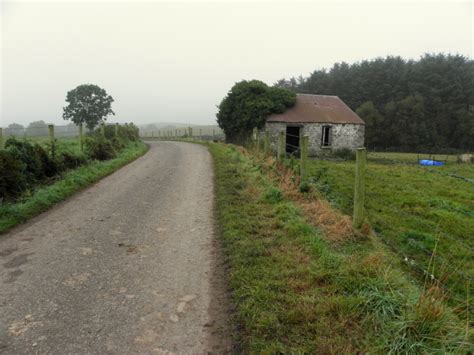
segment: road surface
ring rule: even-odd
[[[144,353],[157,354],[222,353],[230,351],[225,287],[219,265],[219,249],[214,234],[212,160],[205,147],[193,144],[174,142],[154,142],[147,154],[91,187],[7,234],[0,236],[0,353],[12,354],[49,353],[59,354],[82,353],[121,354]]]

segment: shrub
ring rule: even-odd
[[[34,146],[35,152],[37,156],[41,163],[42,175],[37,178],[50,177],[51,177],[57,174],[58,173],[60,169],[58,165],[55,160],[51,158],[45,150],[40,145],[36,144]]]
[[[27,184],[24,172],[25,172],[26,166],[21,160],[17,153],[6,150],[0,150],[0,197],[1,199],[14,197],[22,192],[26,188]]]
[[[119,126],[118,133],[119,138],[120,138],[131,141],[135,141],[139,140],[139,130],[137,126],[136,127],[133,123],[127,124],[122,125]]]
[[[63,151],[59,153],[58,160],[58,165],[60,166],[60,170],[72,169],[80,166],[86,163],[87,161],[86,156],[82,155],[83,154],[78,155],[65,151]]]
[[[49,157],[48,153],[44,149],[44,148],[37,144],[32,144],[27,141],[20,141],[14,138],[9,138],[5,144],[5,149],[13,153],[26,165],[25,172],[27,180],[30,182],[52,176],[58,171],[53,160]]]
[[[111,141],[117,150],[122,149],[125,145],[125,141],[135,141],[139,140],[139,129],[133,123],[127,124],[117,126],[113,125],[106,125],[104,128],[104,134],[105,138]],[[93,132],[92,137],[102,137],[101,128],[99,127]],[[115,133],[117,128],[117,135]]]
[[[113,146],[112,142],[105,138],[100,136],[97,136],[92,138],[87,138],[85,142],[85,146],[87,155],[92,159],[99,160],[106,160],[114,158],[116,155],[116,151]]]

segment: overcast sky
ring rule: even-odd
[[[50,123],[63,124],[62,109],[67,91],[82,83],[94,83],[106,89],[115,99],[113,106],[116,115],[108,120],[120,122],[133,121],[137,123],[172,122],[211,124],[215,122],[216,106],[234,83],[243,79],[259,79],[271,84],[281,78],[308,74],[314,70],[342,61],[350,62],[389,55],[400,55],[406,58],[417,58],[426,52],[448,52],[473,57],[473,5],[471,1],[459,2],[354,2],[276,3],[270,2],[220,3],[112,2],[1,2],[1,108],[0,127],[15,122],[23,124],[42,119]]]

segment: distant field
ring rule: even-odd
[[[391,162],[398,162],[411,163],[416,164],[421,159],[431,159],[444,162],[457,162],[457,155],[433,154],[405,153],[391,152],[368,152],[368,158],[372,160],[377,160]]]
[[[472,257],[474,249],[474,182],[463,178],[474,178],[474,164],[454,164],[454,157],[449,155],[445,167],[425,167],[414,164],[377,162],[373,160],[374,156],[401,161],[416,161],[417,154],[389,153],[370,153],[367,172],[366,199],[366,208],[371,225],[381,238],[402,256],[407,258],[407,264],[424,278],[423,270],[428,270],[431,256],[436,249],[430,272],[445,285],[452,299],[466,300],[466,289],[474,277],[474,258]],[[318,190],[338,208],[348,214],[352,214],[354,174],[354,161],[341,162],[312,160],[309,165],[309,175],[312,182],[317,186]]]

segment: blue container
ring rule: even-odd
[[[444,164],[445,163],[433,160],[428,160],[424,159],[419,161],[419,164],[425,166],[443,166]]]

